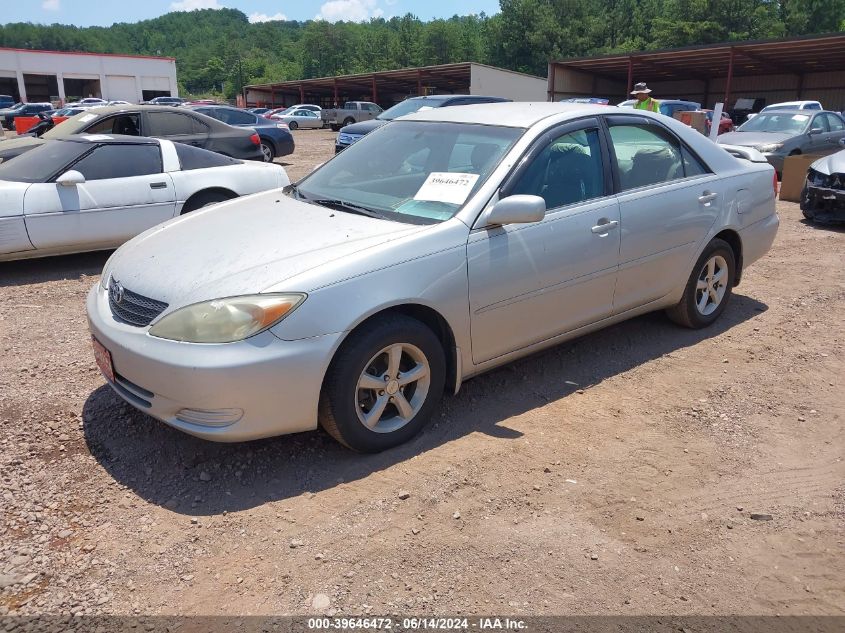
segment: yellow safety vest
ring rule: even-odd
[[[637,101],[634,105],[634,109],[646,110],[654,112],[659,113],[659,103],[653,98],[649,97],[642,101]]]

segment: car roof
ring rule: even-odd
[[[805,116],[811,116],[811,115],[829,112],[830,113],[836,114],[836,112],[824,110],[809,110],[788,106],[781,107],[775,107],[767,111],[767,113],[786,113],[799,114]]]
[[[421,111],[403,116],[400,120],[453,122],[460,123],[474,123],[510,127],[529,128],[543,119],[565,113],[571,113],[574,117],[578,115],[607,114],[615,107],[586,104],[547,102],[500,102],[492,103],[473,104],[452,108],[437,108]]]
[[[107,134],[77,134],[57,139],[51,139],[57,142],[69,142],[95,144],[124,144],[147,145],[160,145],[160,139],[127,135]]]

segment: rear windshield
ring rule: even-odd
[[[36,183],[42,183],[48,181],[65,167],[73,162],[92,148],[92,144],[64,141],[56,141],[45,143],[26,152],[12,159],[0,163],[0,180],[5,181]]]
[[[392,120],[396,118],[422,110],[441,107],[445,99],[409,99],[392,107],[380,114],[377,118],[381,120]]]
[[[177,142],[174,144],[181,166],[182,170],[190,170],[233,165],[242,164],[242,161],[238,160],[216,153]]]

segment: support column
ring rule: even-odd
[[[729,62],[728,71],[725,89],[724,107],[730,110],[729,100],[730,102],[731,90],[732,86],[733,74],[734,56],[735,52],[733,47],[731,47],[730,50]]]
[[[547,85],[548,101],[551,102],[555,100],[555,89],[556,71],[557,65],[554,61],[549,63],[548,78],[548,87]]]
[[[334,78],[333,83],[333,101],[334,101],[333,105],[335,108],[339,107],[338,98],[339,100],[338,89],[337,80],[338,79]]]
[[[704,91],[702,107],[706,109],[710,108],[709,107],[710,89],[710,78],[704,80]]]
[[[271,87],[270,94],[271,94],[270,105],[269,107],[272,109],[275,108],[275,91],[273,87]]]
[[[374,73],[372,76],[372,100],[374,103],[378,103],[378,94],[377,87],[376,76]]]
[[[24,77],[22,72],[18,70],[16,74],[19,96],[19,100],[24,103],[28,102],[26,91]]]
[[[418,96],[422,96],[422,74],[420,70],[417,70],[417,90]]]
[[[804,84],[804,80],[805,74],[799,74],[798,77],[797,92],[797,96],[798,100],[803,100]]]
[[[626,99],[629,94],[633,89],[633,56],[629,55],[628,60],[628,73],[627,82]]]
[[[299,85],[300,103],[304,103],[305,99],[304,90],[304,85],[300,83]]]
[[[58,96],[60,101],[60,105],[64,105],[66,101],[66,98],[63,73],[59,72],[56,76],[57,84]]]

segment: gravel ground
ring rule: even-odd
[[[780,202],[781,229],[772,252],[748,271],[721,320],[706,332],[679,329],[659,314],[647,315],[472,380],[440,407],[430,428],[407,445],[380,455],[356,455],[340,447],[321,431],[238,445],[216,445],[188,437],[130,408],[109,390],[94,365],[84,313],[84,296],[98,278],[107,253],[0,264],[0,614],[380,614],[397,612],[423,614],[845,614],[845,466],[843,458],[845,299],[845,232],[805,225],[795,204]],[[281,160],[294,179],[333,153],[332,132],[297,131],[297,153]]]

